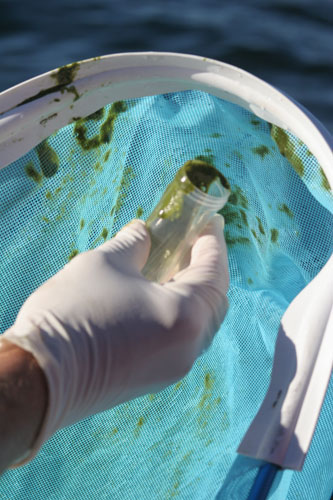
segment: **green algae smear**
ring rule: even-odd
[[[27,176],[32,179],[35,183],[40,184],[41,184],[43,176],[42,175],[42,174],[37,171],[32,161],[27,164],[26,164],[24,168]]]
[[[291,140],[288,134],[281,128],[275,125],[271,125],[271,135],[273,139],[276,143],[278,147],[281,154],[286,157],[296,172],[300,177],[304,177],[304,165],[302,161],[299,156],[295,152],[295,146]]]
[[[127,104],[123,101],[119,101],[114,103],[113,103],[109,111],[105,120],[100,127],[99,133],[94,136],[90,138],[87,137],[87,128],[85,124],[89,118],[83,119],[78,120],[75,124],[74,129],[74,134],[78,143],[84,151],[90,151],[110,142],[112,138],[114,130],[115,123],[119,115],[127,110]],[[95,120],[96,118],[92,118]]]
[[[48,144],[47,140],[45,140],[36,146],[37,155],[39,159],[42,172],[45,177],[50,178],[54,176],[57,172],[59,168],[59,159],[58,155],[54,149]]]

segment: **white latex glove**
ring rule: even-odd
[[[94,250],[80,254],[30,296],[22,307],[14,324],[2,337],[33,354],[46,376],[49,391],[48,407],[41,430],[29,455],[17,465],[27,462],[35,455],[42,444],[57,430],[81,419],[147,393],[157,392],[185,376],[198,356],[207,348],[225,316],[228,305],[226,294],[229,282],[226,244],[223,235],[223,218],[217,214],[193,246],[190,265],[176,275],[174,279],[163,285],[147,281],[140,273],[148,257],[150,246],[150,237],[143,221],[135,221],[121,230],[115,237]]]

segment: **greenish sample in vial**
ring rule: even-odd
[[[151,213],[147,220],[147,226],[151,236],[152,245],[148,260],[143,270],[143,274],[147,279],[162,283],[168,281],[181,267],[193,243],[213,215],[224,206],[228,199],[230,186],[227,180],[214,166],[201,160],[190,160],[179,169],[173,180],[167,187],[162,197]]]

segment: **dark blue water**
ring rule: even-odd
[[[117,52],[154,50],[184,52],[213,58],[233,64],[249,71],[285,91],[304,105],[333,132],[333,0],[243,0],[234,2],[223,0],[151,0],[144,2],[136,0],[55,0],[51,3],[44,0],[0,0],[0,53],[1,57],[0,86],[1,90],[67,63],[96,56]]]

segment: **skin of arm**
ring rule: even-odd
[[[28,452],[39,432],[47,408],[48,392],[46,379],[43,372],[33,356],[28,352],[9,342],[3,341],[0,345],[0,440],[1,444],[0,461],[0,474]]]

